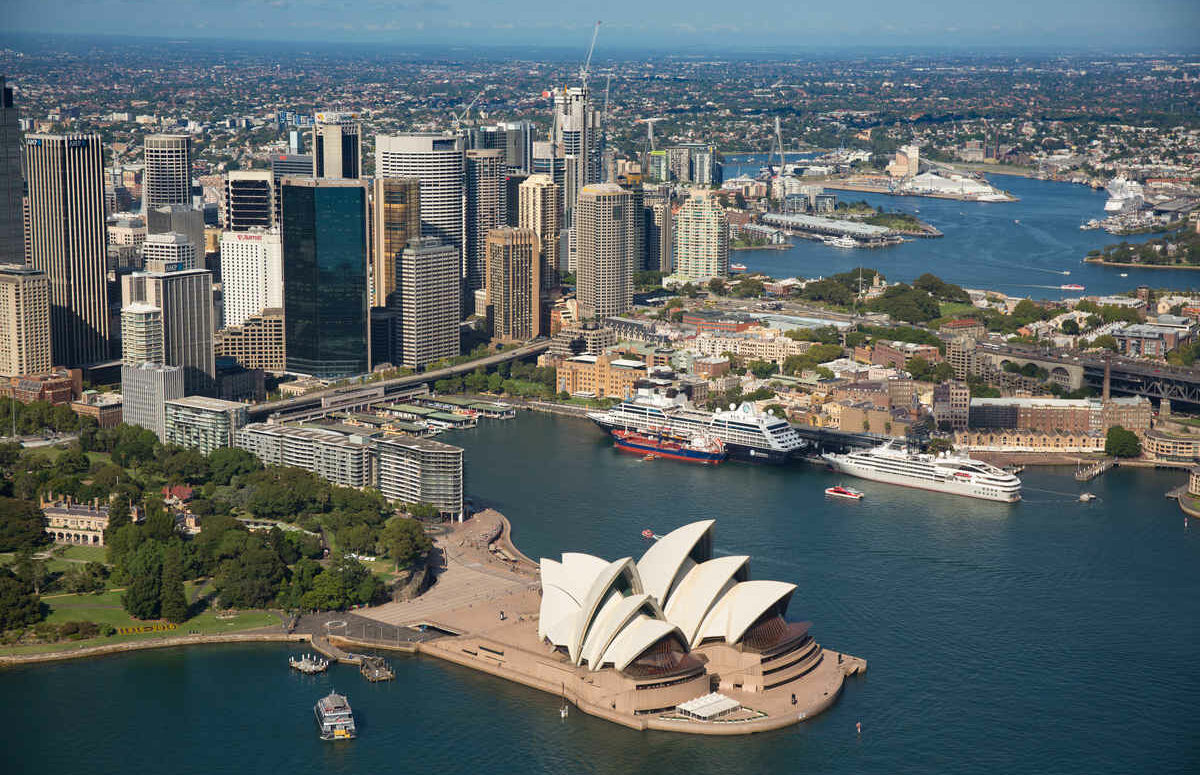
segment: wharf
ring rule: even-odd
[[[1100,461],[1088,467],[1077,470],[1074,475],[1075,480],[1081,482],[1085,482],[1097,477],[1106,472],[1115,466],[1115,460],[1109,459]]]

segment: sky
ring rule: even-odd
[[[831,0],[765,0],[744,4],[722,0],[607,0],[598,3],[576,0],[0,0],[3,28],[14,32],[135,35],[153,37],[255,39],[338,42],[587,46],[594,21],[603,22],[598,48],[645,48],[663,51],[721,46],[731,48],[778,47],[817,50],[876,47],[1094,49],[1129,51],[1200,49],[1200,0],[1006,0],[984,3],[977,0],[857,0],[848,4]]]

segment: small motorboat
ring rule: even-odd
[[[856,500],[860,500],[864,497],[862,492],[842,485],[838,485],[824,489],[825,495],[832,497],[837,497]]]
[[[1078,500],[1084,503],[1090,502],[1099,498],[1095,494],[1088,492],[1084,492],[1079,495]]]
[[[1119,277],[1120,276],[1122,278],[1126,278],[1128,277],[1128,273],[1120,273]]]

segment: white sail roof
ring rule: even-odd
[[[645,591],[661,602],[666,599],[673,582],[686,571],[684,566],[694,548],[711,530],[716,521],[711,519],[691,523],[683,526],[658,539],[643,555],[636,565],[643,580]]]
[[[724,595],[737,584],[735,576],[748,564],[750,557],[742,555],[716,558],[692,567],[672,591],[664,609],[667,619],[679,626],[690,645],[698,642],[696,636],[705,616]]]

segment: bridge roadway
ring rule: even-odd
[[[486,368],[507,361],[518,360],[547,351],[550,345],[549,341],[540,341],[509,350],[504,350],[487,357],[444,368],[382,381],[318,390],[297,397],[254,405],[247,408],[248,420],[261,421],[273,415],[323,407],[326,398],[345,398],[349,401],[357,394],[382,398],[417,385],[431,383],[441,379],[469,373],[480,367]]]
[[[1142,361],[1114,355],[1110,360],[1110,392],[1114,395],[1142,396],[1155,401],[1170,400],[1173,405],[1200,410],[1200,370],[1175,366],[1153,361]],[[1088,386],[1099,392],[1103,386],[1105,359],[1086,355],[1051,355],[1039,350],[1004,346],[988,345],[977,350],[995,362],[1010,360],[1017,363],[1034,363],[1042,366],[1053,373],[1057,366],[1080,374],[1079,384]]]

